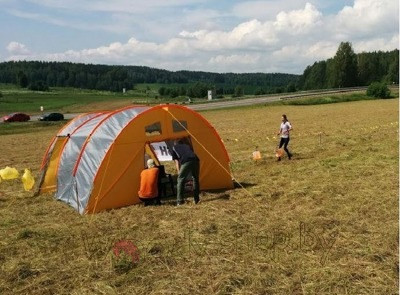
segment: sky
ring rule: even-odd
[[[256,0],[252,1],[222,0],[149,0],[145,1],[123,0],[0,0],[0,61],[23,60],[66,61],[99,64],[126,65],[140,65],[173,70],[194,70],[218,72],[272,72],[301,74],[306,66],[334,56],[340,42],[347,41],[352,43],[355,52],[399,49],[399,0]]]

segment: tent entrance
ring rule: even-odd
[[[147,159],[153,159],[160,170],[159,173],[159,177],[161,193],[161,197],[170,197],[175,196],[176,176],[176,171],[174,163],[172,159],[171,151],[173,142],[161,141],[163,142],[158,142],[146,143],[145,147],[144,164],[144,169],[147,168]]]
[[[168,171],[176,171],[172,174],[177,174],[176,170],[175,165],[172,158],[172,151],[175,139],[171,140],[159,141],[151,142],[147,142],[145,146],[144,167],[146,167],[147,160],[151,158],[155,161],[157,165],[163,165],[168,167],[171,166],[173,170],[168,169]],[[189,145],[193,149],[192,143],[190,137],[187,136],[179,138],[178,139]]]
[[[153,142],[147,142],[145,146],[144,165],[143,164],[144,170],[147,166],[147,159],[153,159],[160,170],[162,193],[164,197],[170,196],[174,196],[176,192],[177,174],[178,174],[175,163],[172,158],[172,151],[174,143],[175,138],[174,140],[169,140]],[[182,137],[181,139],[192,147],[191,141],[190,137]],[[191,177],[189,177],[187,181],[191,181]]]
[[[160,174],[162,178],[161,180],[164,185],[163,187],[164,191],[163,196],[171,196],[175,195],[176,189],[178,172],[175,163],[172,158],[172,151],[175,140],[182,140],[186,144],[187,144],[193,149],[191,138],[187,136],[176,139],[156,142],[150,142],[146,143],[144,161],[144,168],[148,167],[147,166],[147,160],[151,158],[155,161],[157,166],[161,169]],[[193,191],[193,185],[192,176],[193,175],[189,174],[186,180],[185,187],[185,191]],[[168,186],[169,194],[165,193],[166,186]]]

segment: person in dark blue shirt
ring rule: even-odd
[[[194,202],[196,204],[200,201],[199,196],[199,176],[200,166],[199,159],[190,146],[181,139],[179,140],[175,140],[174,145],[172,152],[172,157],[175,162],[178,173],[177,184],[177,205],[182,205],[184,202],[183,198],[185,182],[187,177],[191,174],[193,178],[193,182]]]

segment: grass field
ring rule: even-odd
[[[286,101],[285,100],[284,104],[293,105],[310,105],[329,104],[334,103],[354,101],[367,100],[372,100],[377,98],[367,96],[364,90],[363,92],[362,92],[352,93],[331,95],[329,96],[325,95],[314,97],[309,97],[292,100]]]
[[[280,105],[204,112],[204,116],[214,125],[224,141],[231,158],[233,175],[244,187],[222,192],[203,192],[200,205],[148,207],[133,206],[89,216],[81,216],[65,204],[54,200],[50,194],[34,198],[31,193],[24,192],[20,181],[0,182],[0,294],[398,294],[398,99],[388,99],[308,106]],[[50,125],[25,134],[1,135],[0,167],[12,166],[22,170],[28,166],[37,177],[41,159],[49,140],[60,126]],[[289,146],[294,154],[293,160],[276,161],[273,154],[277,143],[276,134],[282,113],[286,113],[294,128]],[[136,265],[112,258],[112,246],[121,239],[132,241],[139,249],[140,260]],[[264,158],[256,164],[250,159],[256,145]]]
[[[124,94],[105,91],[90,90],[70,88],[53,88],[48,92],[40,92],[23,89],[11,84],[0,84],[0,91],[3,95],[0,99],[0,116],[15,112],[24,112],[31,115],[36,114],[40,114],[40,106],[44,107],[45,112],[55,111],[65,113],[89,112],[94,110],[115,109],[123,107],[132,104],[149,104],[172,103],[180,103],[187,101],[187,97],[167,98],[156,98],[158,95],[158,88],[162,86],[169,87],[176,87],[180,84],[139,84],[135,86],[135,90],[128,91]],[[276,104],[303,105],[311,105],[352,101],[365,100],[369,100],[372,98],[367,97],[364,90],[362,92],[342,94],[333,94],[329,96],[315,96],[275,103]],[[247,95],[239,98],[232,98],[230,95],[217,101],[240,99],[251,97],[256,97]],[[191,99],[196,103],[207,103],[206,99]],[[394,97],[398,96],[398,88],[391,88]],[[286,95],[285,94],[271,94],[262,96],[267,96]]]
[[[66,113],[83,112],[87,112],[92,111],[94,105],[97,109],[104,107],[115,109],[131,104],[157,104],[169,102],[181,102],[187,100],[187,97],[167,98],[158,98],[158,89],[163,84],[141,84],[135,85],[135,89],[127,91],[125,94],[106,91],[57,87],[51,87],[49,92],[32,91],[9,84],[0,84],[0,91],[3,95],[0,99],[0,116],[13,112],[26,112],[29,114],[40,114],[40,106],[44,107],[45,111],[58,111]],[[175,87],[180,84],[169,84],[163,86],[170,87]],[[205,99],[197,99],[203,103]],[[198,101],[195,98],[191,101]]]
[[[30,114],[40,113],[40,106],[44,106],[45,111],[59,111],[64,112],[91,111],[91,107],[94,103],[98,107],[103,105],[109,108],[118,108],[133,103],[140,104],[148,103],[157,104],[165,102],[179,102],[184,100],[184,98],[164,99],[156,99],[158,88],[156,89],[154,85],[151,87],[146,84],[140,84],[135,86],[135,90],[128,91],[124,94],[107,91],[102,91],[70,88],[52,87],[49,92],[41,92],[24,89],[8,84],[0,84],[0,91],[3,95],[0,99],[0,115],[4,115],[13,112],[26,112]]]
[[[100,103],[105,101],[109,104],[116,104],[116,107],[128,104],[138,97],[129,92],[125,94],[119,93],[114,93],[105,91],[85,90],[69,88],[53,88],[48,92],[42,92],[32,91],[25,89],[16,88],[9,85],[3,85],[0,89],[3,95],[0,99],[0,116],[12,112],[28,112],[29,114],[36,113],[40,113],[40,106],[44,106],[46,111],[53,111],[72,112],[94,103]],[[143,94],[138,100],[142,103],[146,101]],[[88,107],[86,111],[90,111],[90,107]]]

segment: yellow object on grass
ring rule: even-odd
[[[29,169],[25,169],[24,172],[24,173],[21,179],[22,180],[25,191],[30,191],[33,187],[35,183],[34,177],[32,175],[31,171]]]
[[[19,176],[18,170],[14,168],[8,166],[5,168],[0,170],[0,177],[5,180],[10,180],[18,178]]]

